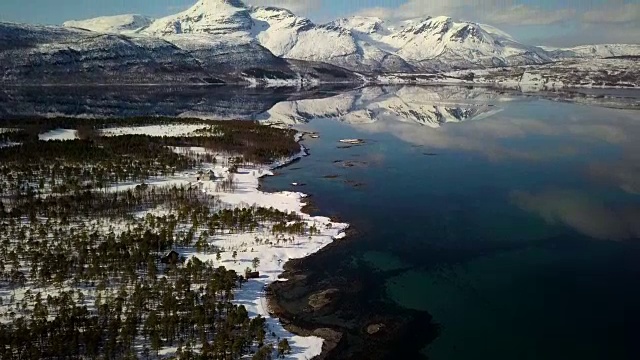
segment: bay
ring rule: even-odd
[[[493,99],[493,107],[500,110],[485,117],[425,126],[405,115],[390,116],[388,110],[370,122],[353,122],[344,114],[333,117],[315,117],[300,128],[318,133],[321,138],[304,141],[312,155],[264,182],[267,189],[290,188],[292,182],[303,183],[319,213],[337,214],[356,228],[356,235],[302,263],[307,272],[321,273],[317,277],[357,282],[367,275],[382,286],[368,295],[401,308],[429,313],[440,329],[434,341],[426,331],[419,354],[405,349],[412,347],[402,343],[386,349],[389,357],[400,354],[405,358],[464,359],[474,358],[517,359],[631,359],[640,356],[636,340],[640,323],[638,278],[640,274],[640,147],[636,140],[640,132],[638,112],[556,102],[538,98]],[[432,103],[441,112],[473,113],[487,103],[458,104],[438,99]],[[366,144],[343,149],[338,140],[345,138],[363,138]],[[371,299],[361,301],[364,309]],[[317,323],[327,325],[328,321],[321,319]]]

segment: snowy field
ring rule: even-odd
[[[101,135],[106,136],[135,135],[146,135],[162,137],[163,136],[183,136],[188,135],[198,130],[204,129],[210,126],[206,124],[170,124],[168,125],[156,125],[132,127],[118,127],[101,130]],[[41,141],[64,140],[73,140],[78,138],[77,133],[75,129],[56,129],[38,135]],[[0,129],[0,132],[4,132],[4,129]]]
[[[133,127],[124,127],[110,128],[102,130],[101,133],[104,136],[135,135],[166,136],[182,136],[190,134],[195,131],[209,127],[207,124],[172,124],[170,125],[157,125]]]

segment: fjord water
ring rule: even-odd
[[[316,214],[335,215],[352,224],[355,234],[304,260],[302,266],[330,282],[339,279],[347,284],[367,284],[363,297],[353,297],[354,309],[371,317],[386,312],[415,316],[416,312],[430,314],[440,330],[434,340],[428,324],[412,324],[405,341],[390,342],[387,352],[394,359],[636,359],[640,358],[640,286],[640,117],[640,112],[544,100],[557,97],[455,87],[340,89],[300,91],[233,89],[227,87],[37,88],[15,87],[0,91],[0,114],[11,117],[50,114],[91,117],[157,115],[255,119],[293,124],[303,130],[319,132],[320,138],[303,140],[312,155],[278,171],[278,175],[264,179],[265,190],[293,190],[311,194]],[[626,107],[638,107],[638,91],[617,91],[586,97],[611,107],[613,96]],[[320,326],[353,326],[351,319],[328,315],[318,320]],[[368,336],[356,323],[349,346]],[[367,142],[360,146],[345,147],[339,139],[362,138]],[[586,102],[583,95],[569,101]],[[292,182],[306,184],[294,188]]]
[[[507,102],[497,97],[488,116],[432,127],[421,125],[401,115],[380,117],[368,122],[351,123],[345,114],[314,119],[300,128],[320,133],[320,139],[306,139],[311,156],[265,180],[266,189],[288,189],[310,193],[318,213],[337,215],[354,226],[356,234],[320,254],[305,261],[307,266],[329,278],[370,276],[380,284],[379,290],[369,294],[392,305],[430,313],[441,330],[432,343],[426,333],[420,354],[406,350],[409,346],[400,344],[389,352],[408,359],[426,355],[431,359],[640,359],[640,348],[637,341],[640,330],[640,184],[640,116],[638,112],[556,102],[534,98],[522,98]],[[338,141],[345,138],[365,138],[365,145],[345,148]],[[441,105],[454,114],[483,104],[458,106]],[[290,186],[293,182],[306,184],[301,189]]]

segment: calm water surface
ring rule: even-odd
[[[420,124],[410,114],[390,105],[383,109],[362,105],[375,115],[373,121],[354,121],[353,114],[361,108],[316,117],[299,128],[318,132],[322,138],[305,140],[313,155],[265,180],[267,189],[295,189],[288,184],[295,182],[307,184],[300,190],[312,194],[320,213],[338,214],[359,232],[344,243],[333,257],[325,253],[323,269],[328,276],[364,269],[385,286],[376,296],[404,308],[429,312],[442,329],[437,339],[423,347],[422,354],[432,359],[640,359],[640,196],[640,113],[532,99],[504,102],[495,96],[490,110],[456,122]],[[461,106],[449,103],[438,111],[476,111],[486,103]],[[363,138],[367,144],[341,149],[338,139]],[[311,105],[296,103],[299,112]]]

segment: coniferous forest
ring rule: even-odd
[[[149,186],[148,182],[186,171],[197,171],[201,164],[224,160],[230,166],[270,163],[300,151],[292,130],[274,128],[243,121],[204,122],[200,120],[151,118],[86,120],[56,118],[52,119],[13,119],[0,121],[0,269],[0,359],[129,359],[163,357],[163,349],[174,349],[171,356],[182,359],[266,359],[292,351],[285,339],[277,343],[266,342],[265,319],[259,316],[251,318],[244,306],[232,304],[235,290],[243,285],[244,277],[216,262],[184,257],[180,252],[191,247],[201,253],[218,253],[231,250],[210,245],[208,239],[221,234],[245,232],[265,227],[285,242],[288,234],[312,235],[318,231],[314,226],[308,227],[297,215],[259,207],[231,208],[223,206],[217,198],[204,195],[190,186]],[[161,136],[139,135],[102,136],[102,131],[107,128],[176,124],[203,124],[202,128],[185,136]],[[77,140],[41,141],[37,135],[57,128],[76,129]],[[224,191],[234,191],[232,174],[219,184]],[[199,146],[206,152],[174,151]]]

